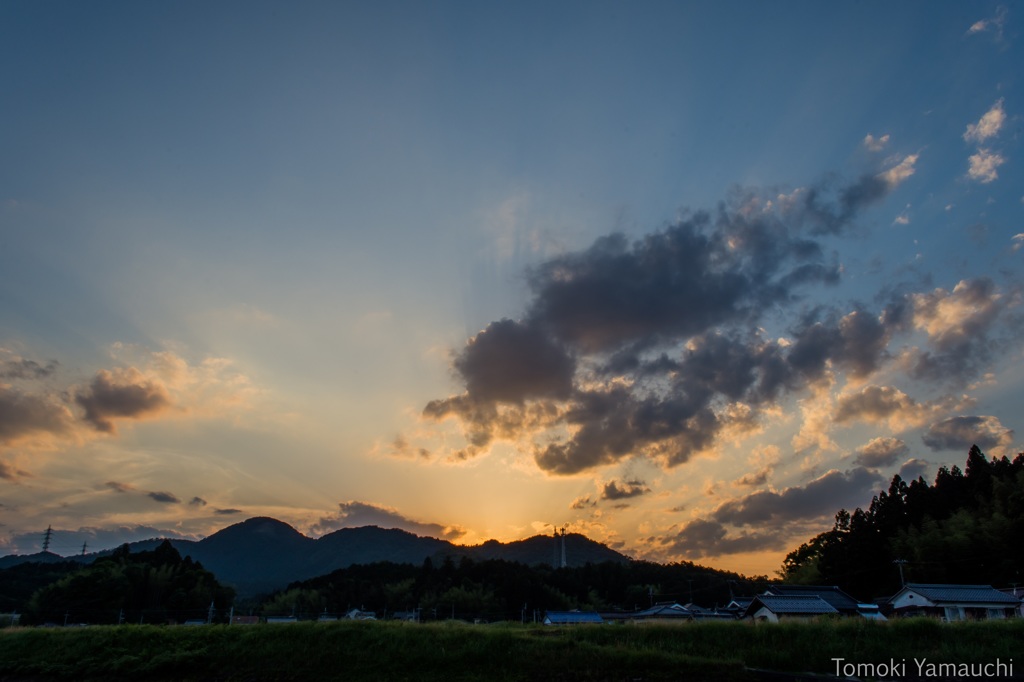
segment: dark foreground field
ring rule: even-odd
[[[853,663],[906,662],[904,679],[917,679],[914,658],[936,663],[1009,663],[1024,669],[1024,620],[989,623],[942,624],[924,619],[883,624],[850,620],[785,624],[711,623],[694,625],[644,626],[605,625],[561,629],[513,625],[425,625],[364,622],[198,627],[114,626],[58,629],[12,629],[0,631],[0,677],[1,681],[82,680],[181,680],[239,682],[307,680],[556,680],[561,681],[744,680],[767,679],[751,669],[835,674],[834,656]]]

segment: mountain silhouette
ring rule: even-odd
[[[269,517],[254,517],[225,528],[199,541],[171,539],[171,543],[183,557],[189,556],[215,575],[220,582],[233,586],[241,597],[270,593],[296,581],[305,580],[356,564],[366,564],[384,561],[420,565],[426,558],[441,561],[446,557],[459,558],[464,556],[476,560],[498,559],[531,565],[546,564],[556,566],[561,556],[561,547],[552,536],[536,536],[508,543],[491,540],[476,546],[460,546],[436,538],[419,536],[399,529],[370,526],[340,529],[317,538],[307,537],[288,524]],[[576,566],[607,561],[626,562],[629,558],[580,534],[566,534],[565,541],[567,566]],[[61,561],[66,559],[50,553],[29,555],[14,555],[0,558],[0,569],[29,561]],[[161,543],[162,538],[130,543],[131,552],[151,550]],[[86,563],[112,550],[72,558]]]

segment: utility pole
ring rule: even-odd
[[[43,543],[42,550],[44,553],[48,551],[51,540],[52,534],[52,526],[48,524],[48,527],[44,534],[44,538]]]
[[[83,541],[83,545],[81,551],[81,556],[83,556],[84,557],[86,553],[87,543]]]
[[[901,587],[905,586],[905,582],[904,578],[903,567],[908,561],[904,559],[897,559],[892,562],[898,566],[900,575]]]

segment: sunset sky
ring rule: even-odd
[[[1010,458],[1024,448],[1024,144],[1024,6],[986,2],[342,2],[93,2],[5,0],[0,15],[0,554],[38,552],[47,525],[56,530],[50,550],[65,555],[155,536],[198,538],[251,516],[270,515],[314,537],[345,526],[380,524],[469,544],[526,537],[563,525],[640,559],[691,561],[750,574],[774,573],[789,550],[829,527],[838,508],[864,506],[896,474],[932,481],[939,466],[963,465],[970,445]]]

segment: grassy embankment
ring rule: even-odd
[[[559,629],[512,625],[482,626],[357,623],[190,627],[110,626],[71,629],[15,629],[0,631],[0,680],[88,680],[111,679],[253,681],[328,680],[591,680],[748,680],[745,667],[784,671],[834,673],[834,656],[859,663],[907,659],[907,673],[913,673],[913,657],[956,663],[1007,661],[1017,655],[1016,665],[1024,669],[1024,621],[952,624],[918,620],[884,624],[847,620],[774,625],[735,623],[665,626],[594,626]]]

